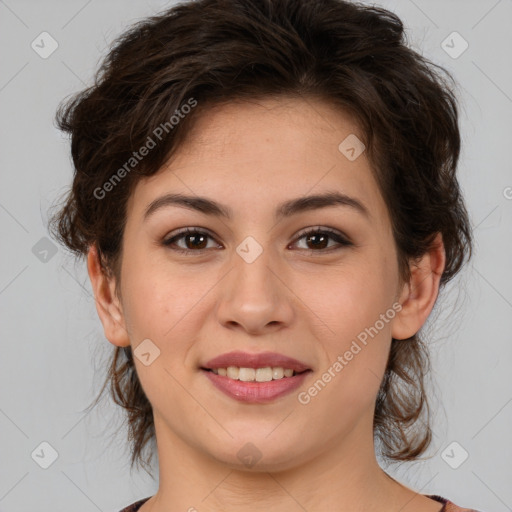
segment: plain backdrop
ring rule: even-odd
[[[48,209],[70,185],[72,173],[68,141],[54,128],[54,114],[60,100],[92,83],[93,74],[113,39],[132,23],[172,5],[164,1],[0,0],[0,164],[2,184],[0,191],[0,221],[2,229],[0,260],[1,349],[0,369],[0,510],[6,512],[95,512],[116,512],[129,503],[156,493],[158,484],[144,472],[129,471],[129,452],[124,430],[114,432],[122,423],[122,410],[106,399],[88,413],[84,410],[99,391],[112,347],[106,340],[96,313],[84,262],[77,262],[47,237]],[[511,162],[512,132],[512,0],[401,0],[376,3],[397,13],[406,24],[410,45],[453,73],[458,82],[464,147],[460,164],[460,179],[474,228],[476,254],[458,279],[444,291],[425,328],[431,348],[433,367],[434,440],[426,461],[386,467],[393,476],[424,494],[441,494],[458,504],[488,512],[512,511],[512,269],[512,166]]]

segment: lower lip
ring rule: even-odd
[[[221,376],[210,371],[202,370],[214,385],[228,396],[238,401],[254,403],[266,403],[274,400],[291,392],[300,386],[310,371],[303,372],[294,376],[266,382],[246,382],[232,379],[226,376]]]

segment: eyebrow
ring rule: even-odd
[[[285,201],[278,206],[275,212],[275,220],[279,220],[299,213],[328,207],[339,206],[349,207],[357,211],[365,216],[369,219],[371,217],[368,209],[362,202],[355,198],[349,196],[342,193],[333,191],[319,194],[301,197]],[[215,217],[224,218],[230,220],[233,218],[233,211],[228,207],[206,197],[194,196],[189,196],[181,194],[167,194],[152,201],[145,210],[143,217],[145,221],[158,210],[165,207],[175,206],[185,208]]]

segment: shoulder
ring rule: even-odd
[[[457,505],[448,499],[437,495],[428,495],[428,497],[437,501],[444,505],[440,512],[483,512],[472,508],[465,508]]]
[[[120,512],[137,512],[142,505],[151,498],[149,497],[142,499],[135,502],[131,504],[119,511]]]

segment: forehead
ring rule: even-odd
[[[363,138],[355,119],[342,110],[318,99],[267,98],[249,101],[237,101],[214,106],[204,111],[195,122],[185,141],[180,148],[181,157],[192,157],[202,152],[215,153],[217,157],[239,158],[248,157],[264,158],[270,155],[274,160],[280,152],[284,158],[316,163],[319,155],[323,160],[339,153],[337,141],[341,142],[349,133]]]
[[[249,215],[261,210],[269,210],[291,198],[328,191],[337,191],[358,198],[366,204],[377,220],[387,213],[385,206],[364,151],[355,159],[346,158],[347,139],[352,145],[363,138],[357,123],[349,114],[320,100],[304,100],[287,98],[234,102],[205,109],[196,120],[186,139],[165,165],[155,175],[139,180],[130,199],[129,211],[135,210],[140,216],[145,206],[165,193],[174,192],[214,198],[220,203],[232,205],[235,215]]]

